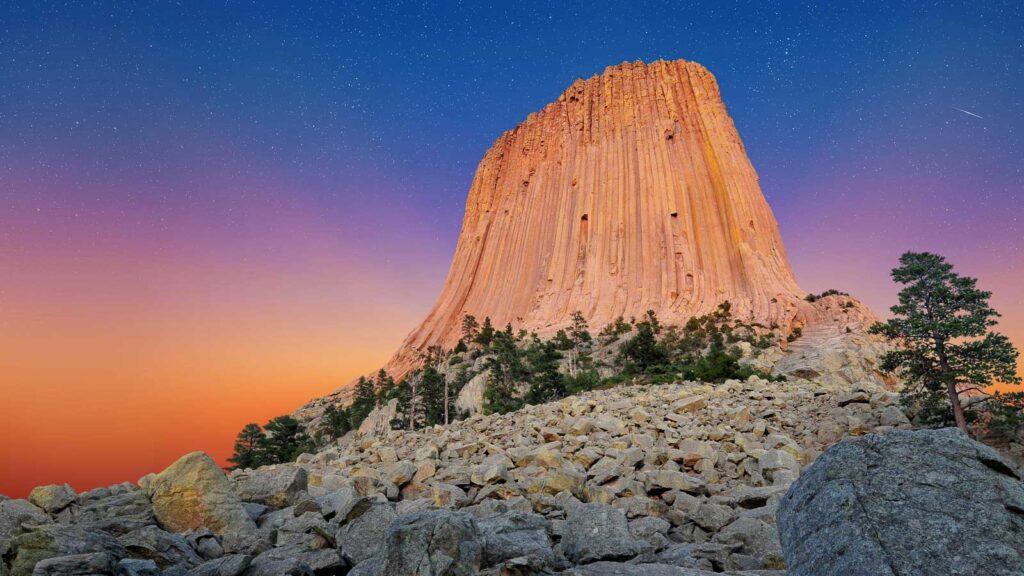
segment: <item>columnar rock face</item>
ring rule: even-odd
[[[495,324],[548,333],[567,324],[572,312],[578,310],[598,329],[618,316],[640,316],[651,308],[668,322],[678,322],[712,310],[727,299],[738,316],[786,327],[798,316],[802,295],[790,269],[775,220],[758,186],[758,179],[722,101],[714,76],[699,64],[680,60],[618,65],[588,80],[578,80],[557,100],[501,136],[482,159],[469,193],[463,226],[446,284],[430,315],[409,336],[389,368],[401,374],[418,351],[435,344],[450,347],[458,341],[462,316],[490,317]]]

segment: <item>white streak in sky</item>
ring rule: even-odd
[[[974,113],[954,106],[953,109],[969,115],[980,119],[984,119],[983,117],[979,115]]]

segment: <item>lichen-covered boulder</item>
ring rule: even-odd
[[[41,509],[27,500],[19,499],[8,499],[0,501],[0,554],[4,553],[9,539],[15,535],[25,526],[51,523],[52,519]]]
[[[255,531],[256,527],[233,490],[231,483],[221,469],[204,452],[193,452],[183,457],[152,479],[149,484],[150,497],[157,520],[166,529],[172,532],[184,532],[196,528],[205,527],[219,534]]]
[[[68,506],[76,500],[77,494],[67,483],[62,485],[52,485],[40,486],[33,488],[28,497],[29,501],[45,511],[52,514],[60,511]]]
[[[992,449],[974,441],[956,429],[893,432],[883,435],[869,435],[832,446],[808,468],[779,503],[777,519],[789,576],[919,576],[1020,575],[1024,564],[1024,486],[1015,470]]]
[[[146,526],[121,536],[117,539],[129,552],[134,558],[153,560],[161,570],[180,564],[191,568],[202,563],[202,559],[189,545],[187,540],[182,536],[167,532],[155,526]]]
[[[252,470],[238,471],[232,473],[231,480],[240,499],[246,502],[254,502],[277,508],[282,508],[296,503],[301,496],[305,495],[308,485],[308,473],[303,467],[293,464],[281,464]]]
[[[632,558],[645,550],[648,546],[634,537],[629,530],[625,514],[619,509],[599,504],[582,504],[573,508],[566,521],[561,543],[564,555],[571,561],[578,564],[593,562],[600,560],[620,560]]]
[[[52,562],[52,571],[65,570],[77,566],[88,566],[94,563],[107,565],[127,556],[127,551],[115,538],[101,531],[53,524],[35,526],[26,532],[15,537],[3,559],[8,562],[11,576],[31,576],[37,564],[45,560],[59,557],[98,554],[104,557],[74,558]]]
[[[368,503],[364,506],[359,506],[349,513],[350,519],[337,533],[336,538],[337,545],[342,551],[344,558],[354,565],[360,563],[375,555],[383,543],[386,531],[390,523],[397,518],[393,505],[389,503]]]
[[[482,542],[478,528],[470,515],[443,509],[399,517],[387,529],[383,546],[380,552],[377,574],[392,576],[465,576],[478,573],[482,555]]]

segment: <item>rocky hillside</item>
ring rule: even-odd
[[[1019,481],[1024,450],[1013,444],[1008,460],[952,431],[956,438],[876,440],[911,427],[888,388],[868,382],[852,385],[797,379],[776,383],[755,377],[717,385],[689,382],[594,391],[502,415],[474,416],[446,427],[388,432],[378,439],[351,434],[317,454],[304,454],[294,463],[223,473],[204,453],[189,454],[163,472],[129,483],[77,494],[67,486],[38,487],[27,500],[0,500],[0,576],[97,574],[194,576],[548,574],[608,575],[621,574],[784,574],[787,564],[798,567],[793,576],[869,573],[827,571],[847,553],[839,542],[861,542],[874,514],[895,526],[902,515],[924,526],[928,510],[948,492],[958,502],[945,519],[900,536],[907,546],[933,546],[943,527],[979,511],[999,533],[983,535],[1006,558],[1024,555],[1024,542],[1015,548],[1024,493]],[[846,490],[862,483],[876,486],[862,495],[866,514],[852,513],[842,501],[816,495],[842,493],[831,482]],[[868,444],[843,451],[854,456],[817,458],[837,442],[871,433]],[[971,574],[969,567],[994,565],[973,551],[955,571],[920,574]],[[785,495],[788,501],[782,541],[775,515]],[[985,492],[954,491],[960,475]],[[927,555],[933,568],[952,562],[939,552]],[[883,497],[890,489],[901,491],[900,509]],[[838,539],[805,533],[818,524]],[[810,537],[824,539],[820,545],[799,545]],[[873,457],[885,451],[902,457]],[[855,553],[875,553],[860,545]]]
[[[129,484],[77,494],[66,487],[40,487],[27,501],[0,501],[0,547],[4,575],[89,573],[262,575],[281,574],[404,573],[374,571],[386,558],[385,528],[408,517],[413,524],[442,522],[456,533],[465,529],[463,518],[471,518],[482,535],[481,568],[526,573],[561,570],[602,560],[652,562],[716,571],[779,568],[784,564],[774,526],[775,504],[802,468],[826,447],[846,436],[907,426],[890,392],[874,385],[851,390],[802,380],[776,384],[755,378],[713,386],[700,384],[624,387],[590,393],[504,415],[475,416],[450,426],[394,433],[379,439],[348,437],[326,451],[302,456],[298,463],[234,472],[227,478],[203,454],[192,454],[160,474]],[[440,508],[462,510],[464,516],[414,515]]]

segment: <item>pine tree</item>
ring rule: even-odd
[[[563,358],[553,341],[543,342],[535,338],[527,351],[527,355],[530,365],[530,387],[527,394],[527,402],[534,404],[546,403],[566,396],[566,378],[559,370],[559,361]]]
[[[524,401],[519,397],[518,384],[527,376],[511,325],[508,325],[504,331],[494,333],[491,345],[492,357],[488,359],[487,364],[490,374],[488,385],[485,391],[485,411],[503,413],[515,410],[521,407]],[[485,326],[489,323],[485,319]]]
[[[350,416],[347,410],[343,408],[339,409],[335,404],[331,403],[326,407],[316,434],[318,444],[325,444],[343,436],[351,430],[351,425]]]
[[[264,426],[265,438],[261,445],[260,453],[264,464],[274,464],[294,461],[301,453],[314,451],[313,443],[305,432],[301,423],[290,416],[284,415],[272,419]]]
[[[568,369],[570,378],[576,378],[581,370],[589,368],[590,360],[587,351],[593,339],[589,331],[589,327],[585,319],[580,311],[575,311],[571,316],[571,324],[568,335],[571,344]]]
[[[421,384],[424,370],[417,370],[407,375],[398,385],[395,391],[397,400],[397,411],[400,416],[391,422],[393,428],[412,430],[421,425],[423,417],[421,403],[422,403]]]
[[[653,311],[648,311],[644,320],[636,324],[636,334],[629,340],[623,344],[620,350],[620,357],[626,366],[627,372],[636,373],[656,373],[664,370],[669,362],[668,353],[658,342],[657,335],[661,328],[660,324]]]
[[[264,434],[260,426],[255,423],[249,423],[244,426],[237,436],[234,446],[234,454],[227,460],[234,464],[233,468],[238,469],[252,468],[263,464],[260,459],[260,454],[261,444],[264,439]]]
[[[476,338],[480,330],[480,326],[476,318],[472,315],[466,314],[463,319],[461,327],[462,335],[462,340],[465,342],[473,342]]]
[[[382,368],[378,372],[375,383],[376,397],[375,405],[384,404],[393,398],[396,384],[393,378]]]
[[[418,390],[421,400],[421,413],[423,426],[430,426],[436,424],[444,423],[445,411],[445,377],[432,366],[428,366],[421,374],[420,383]]]
[[[373,381],[361,376],[357,382],[354,392],[353,400],[349,408],[349,411],[352,429],[358,429],[365,419],[376,406],[376,394]]]
[[[952,409],[956,425],[966,432],[967,424],[959,393],[983,388],[997,382],[1017,384],[1022,381],[1016,374],[1016,363],[1019,353],[1004,335],[989,331],[999,315],[988,303],[991,293],[977,289],[975,278],[959,276],[941,255],[930,253],[905,252],[900,258],[900,266],[892,270],[892,280],[904,286],[898,296],[898,304],[891,308],[894,318],[871,327],[872,332],[882,334],[898,343],[900,348],[883,355],[881,366],[883,370],[897,373],[902,378],[910,394],[945,394]]]
[[[474,339],[474,342],[480,345],[484,349],[488,349],[491,345],[496,333],[489,317],[486,317],[478,333]]]

